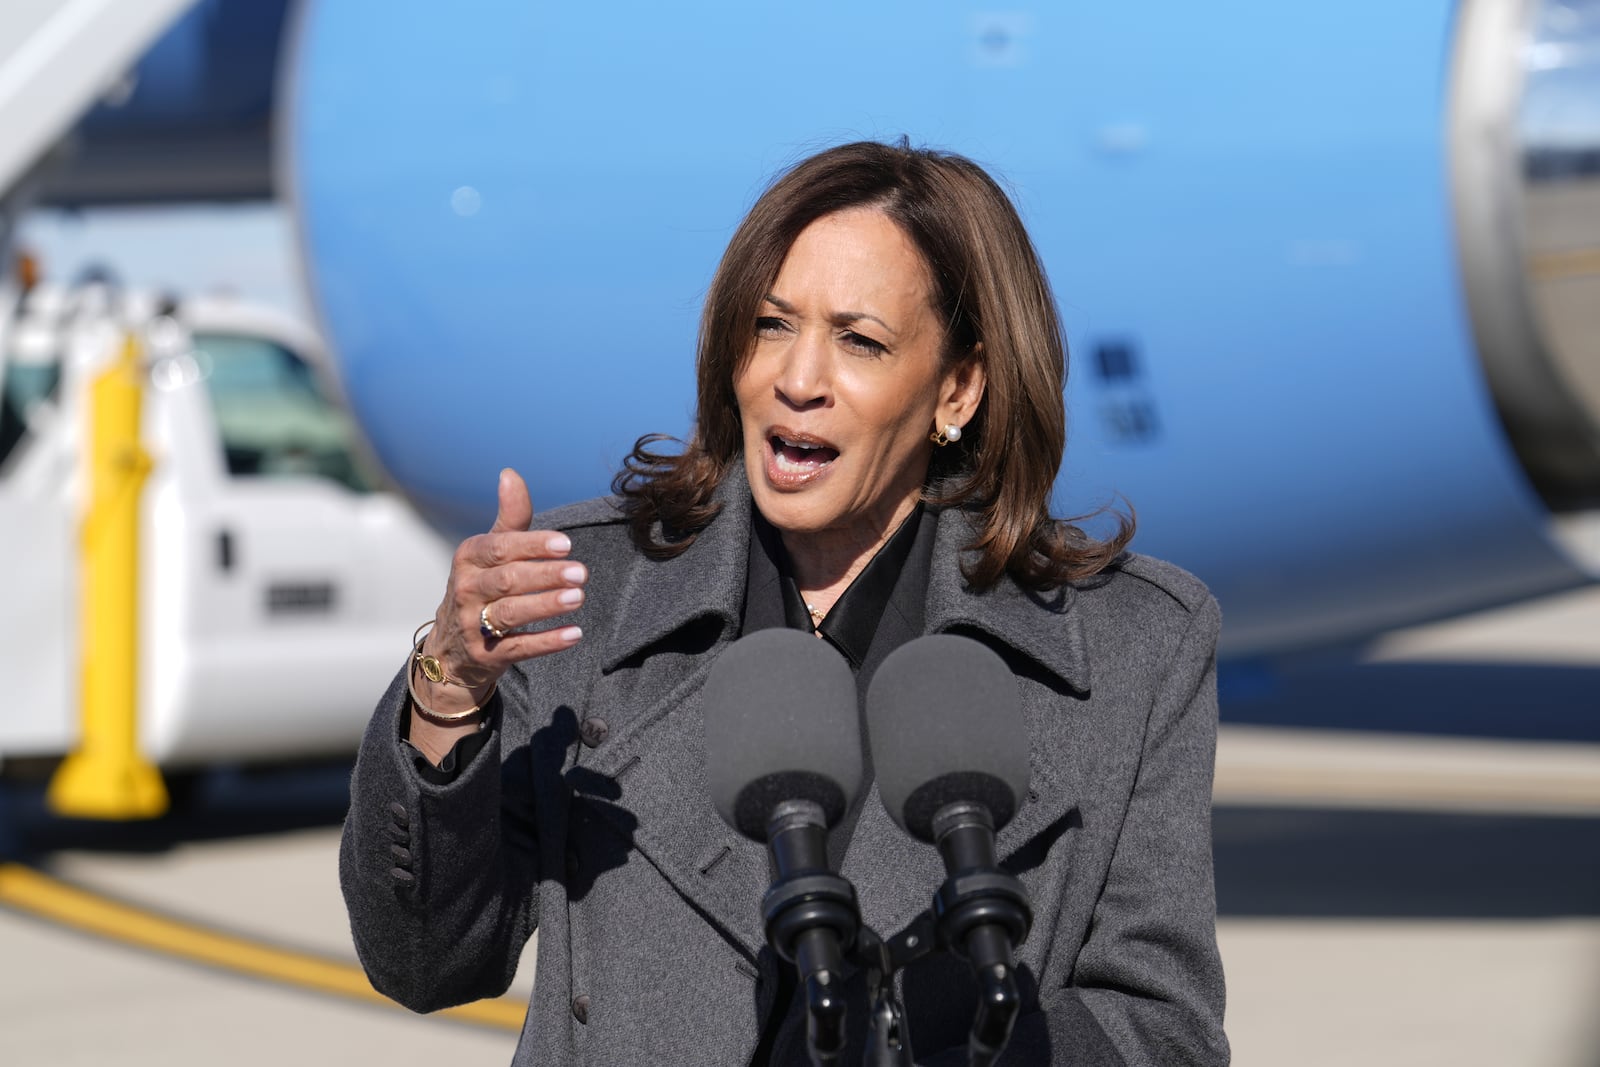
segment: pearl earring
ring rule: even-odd
[[[937,446],[942,447],[951,442],[960,441],[963,432],[959,425],[952,423],[947,425],[941,430],[937,430],[929,435],[929,439]]]

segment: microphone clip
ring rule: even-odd
[[[941,945],[958,957],[967,958],[967,936],[979,927],[995,924],[1004,928],[1011,945],[1021,944],[1031,930],[1032,914],[1026,891],[1019,879],[998,869],[961,871],[948,877],[934,896],[933,915]]]
[[[781,876],[763,896],[762,913],[767,942],[781,959],[792,963],[797,962],[800,936],[808,931],[820,928],[830,929],[837,935],[839,947],[847,953],[855,940],[860,925],[858,904],[853,886],[840,875],[824,871],[810,871]]]

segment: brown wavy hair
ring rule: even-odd
[[[756,318],[793,242],[813,221],[841,210],[866,207],[881,210],[909,236],[929,266],[935,307],[945,327],[945,367],[967,358],[981,358],[986,376],[985,397],[958,442],[934,450],[923,498],[931,504],[974,511],[979,525],[963,575],[977,589],[989,588],[1006,572],[1026,588],[1042,590],[1099,573],[1121,554],[1135,532],[1133,516],[1117,514],[1117,532],[1102,542],[1049,514],[1049,499],[1065,447],[1066,346],[1049,283],[1017,212],[1000,186],[980,166],[957,154],[913,148],[904,140],[893,145],[862,141],[835,147],[803,160],[778,177],[740,223],[719,264],[702,311],[697,350],[697,413],[692,437],[678,453],[658,450],[671,439],[655,433],[639,438],[614,482],[636,546],[653,558],[680,554],[718,513],[712,495],[742,453],[742,431],[733,381],[754,348]]]

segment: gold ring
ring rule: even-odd
[[[486,638],[502,639],[507,636],[507,632],[495,626],[489,618],[489,605],[485,604],[480,612],[480,632]]]

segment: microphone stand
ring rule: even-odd
[[[808,1016],[807,1039],[811,1061],[819,1067],[837,1064],[845,1043],[845,1001],[835,987],[841,977],[843,953],[855,945],[861,922],[853,885],[827,868],[824,809],[812,800],[791,800],[775,806],[767,823],[767,841],[778,875],[761,902],[768,943],[780,958],[795,965],[803,981]]]
[[[949,875],[934,898],[933,913],[941,945],[971,963],[980,986],[978,1005],[969,1037],[969,1064],[973,1067],[991,1067],[1008,1041],[1021,1005],[1011,947],[1024,941],[1031,927],[1032,911],[1020,879],[997,868],[994,825],[988,810],[976,803],[960,802],[947,805],[934,814],[933,826]]]
[[[1006,1046],[1021,1005],[1011,947],[1022,943],[1031,929],[1032,914],[1026,891],[1019,879],[999,869],[994,855],[992,823],[986,811],[976,805],[954,804],[936,814],[935,825],[950,873],[934,897],[933,906],[885,944],[890,975],[939,948],[965,959],[972,965],[981,990],[968,1044],[970,1067],[991,1067]]]
[[[864,1061],[867,1067],[913,1067],[911,1044],[904,1009],[894,991],[894,976],[907,965],[941,948],[967,960],[974,968],[981,992],[968,1043],[970,1067],[991,1067],[1007,1043],[1021,1005],[1011,947],[1022,943],[1031,928],[1032,912],[1021,880],[998,869],[994,853],[992,825],[986,811],[975,805],[952,805],[935,816],[950,873],[934,897],[933,906],[887,942],[860,921],[856,894],[850,882],[827,868],[823,809],[813,801],[790,801],[776,806],[768,822],[768,844],[778,875],[761,902],[768,943],[780,958],[795,965],[804,982],[809,1056],[817,1067],[837,1065],[845,1044],[845,1003],[839,987],[845,960],[866,971],[871,1011]]]
[[[824,826],[822,809],[812,801],[789,801],[777,806],[769,819],[767,841],[778,875],[761,902],[767,941],[779,958],[794,964],[804,981],[808,1052],[813,1065],[827,1067],[838,1062],[845,1044],[845,1002],[839,987],[844,959],[866,972],[871,1007],[865,1067],[913,1067],[904,1010],[894,993],[893,976],[904,964],[874,930],[860,923],[856,894],[850,882],[827,868],[825,835],[809,831]],[[931,950],[934,938],[926,938]]]
[[[893,975],[899,970],[891,946],[869,927],[863,925],[851,961],[867,972],[869,998],[872,1004],[867,1041],[863,1058],[866,1067],[914,1067],[908,1029],[904,1015],[904,1009],[894,991]]]

